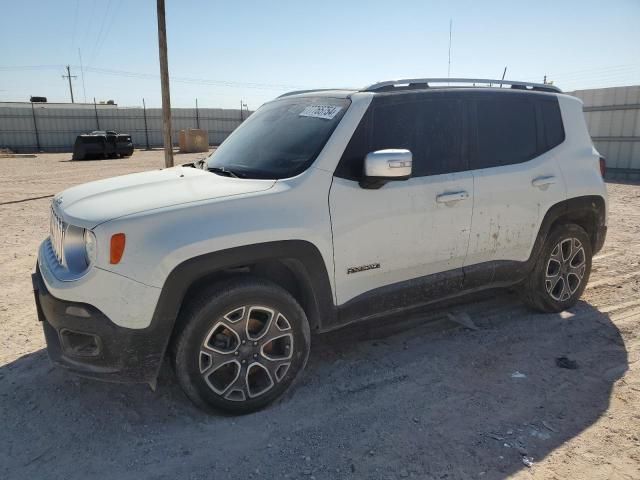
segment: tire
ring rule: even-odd
[[[530,307],[542,312],[555,313],[565,310],[574,306],[585,290],[590,275],[592,260],[592,251],[590,239],[586,232],[579,226],[572,223],[555,227],[548,236],[529,276],[523,283],[521,292],[523,301]]]
[[[236,414],[245,414],[261,409],[277,399],[289,389],[304,369],[308,358],[310,345],[310,329],[304,310],[286,290],[268,281],[254,278],[237,278],[226,282],[214,284],[189,303],[180,315],[180,324],[185,326],[177,337],[174,347],[174,365],[177,379],[187,396],[197,405],[206,410],[213,408]]]

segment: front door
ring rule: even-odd
[[[354,306],[353,314],[360,317],[378,314],[428,301],[448,290],[461,288],[462,269],[468,245],[473,201],[473,179],[466,166],[464,106],[459,101],[441,94],[393,95],[376,97],[348,145],[333,180],[329,198],[334,246],[336,304]],[[388,148],[409,149],[413,155],[412,179],[404,181],[391,181],[378,189],[362,189],[358,183],[365,153]]]

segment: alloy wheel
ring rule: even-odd
[[[257,305],[247,305],[232,310],[214,321],[213,325],[206,335],[200,347],[198,360],[199,370],[206,383],[213,392],[227,400],[240,402],[258,397],[267,393],[282,381],[290,367],[294,345],[294,337],[291,325],[284,315],[273,308]]]
[[[564,238],[553,249],[547,263],[545,279],[545,287],[547,292],[554,300],[563,302],[569,299],[576,291],[582,282],[586,268],[586,257],[584,248],[581,242],[575,238]]]

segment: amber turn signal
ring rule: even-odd
[[[119,233],[112,235],[110,243],[110,264],[118,264],[120,261],[124,253],[126,237],[124,233]]]

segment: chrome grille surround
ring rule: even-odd
[[[50,241],[53,252],[55,255],[56,259],[60,265],[65,265],[64,250],[64,239],[66,232],[67,225],[63,221],[56,213],[52,205],[51,211],[50,228]]]

